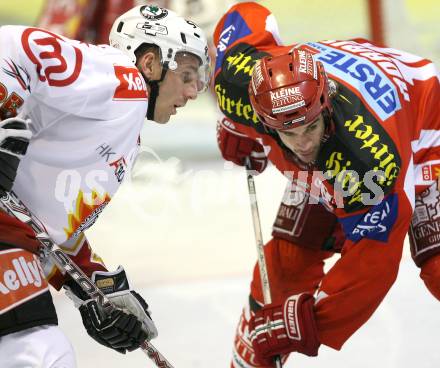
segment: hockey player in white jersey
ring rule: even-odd
[[[76,367],[72,347],[57,326],[57,318],[49,290],[49,284],[58,289],[65,287],[79,309],[88,334],[101,344],[123,353],[138,348],[141,343],[158,335],[148,311],[148,305],[140,295],[131,290],[122,266],[112,273],[108,271],[101,260],[92,250],[84,234],[109,202],[131,168],[139,147],[139,136],[146,117],[158,123],[167,123],[172,115],[206,89],[209,83],[209,61],[206,37],[197,25],[166,9],[153,6],[137,6],[115,20],[110,35],[110,45],[96,46],[72,40],[43,29],[19,26],[0,26],[0,192],[13,190],[19,198],[44,225],[48,233],[62,248],[99,286],[118,309],[102,321],[96,321],[93,312],[94,304],[73,281],[64,276],[49,262],[39,260],[39,244],[30,228],[0,211],[0,367]],[[65,183],[71,183],[68,192]]]

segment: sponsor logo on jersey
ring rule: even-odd
[[[440,175],[440,163],[432,163],[434,164],[430,164],[422,166],[422,176],[425,181],[433,180],[437,179]]]
[[[367,205],[375,205],[380,198],[390,193],[400,172],[401,159],[395,144],[387,132],[356,95],[345,86],[340,85],[338,95],[333,99],[335,128],[336,132],[323,145],[317,161],[318,166],[324,173],[326,178],[335,188],[335,192],[343,191],[344,208],[348,212],[355,211]]]
[[[321,43],[308,43],[306,44],[321,52],[315,56],[316,60],[321,61],[324,65],[326,71],[330,76],[347,83],[360,92],[362,96],[373,111],[379,116],[381,120],[385,120],[394,114],[397,110],[401,109],[401,105],[396,87],[387,75],[373,62],[363,57],[354,54],[330,47]]]
[[[98,146],[96,150],[98,151],[100,156],[105,159],[105,162],[109,162],[112,156],[117,154],[114,152],[112,147],[109,144],[105,143],[104,143],[99,146]]]
[[[229,83],[233,83],[234,86],[241,85],[246,88],[246,95],[247,93],[247,89],[252,77],[254,68],[258,64],[260,59],[267,54],[258,51],[253,47],[243,43],[240,43],[232,48],[226,53],[220,76],[225,78]],[[262,81],[261,68],[260,67],[259,72],[260,84]]]
[[[309,197],[309,194],[306,189],[307,184],[301,182],[296,180],[291,180],[287,186],[281,203],[278,212],[273,228],[274,232],[285,234],[292,236],[300,236],[303,230],[306,217],[308,212],[307,209],[307,205]]]
[[[414,78],[417,73],[413,73],[418,67],[405,68],[405,76],[400,69],[400,62],[411,64],[416,64],[424,59],[418,56],[387,47],[383,48],[373,45],[370,43],[358,43],[354,41],[333,41],[323,41],[322,43],[330,45],[360,56],[375,62],[379,67],[389,75],[391,79],[398,88],[405,101],[410,101],[410,96],[408,90],[408,84],[414,85]],[[426,80],[437,75],[435,68],[428,68],[423,72],[422,80]],[[392,58],[388,56],[392,54]],[[420,77],[419,75],[416,79]]]
[[[384,172],[385,176],[383,183],[384,186],[389,186],[393,184],[400,170],[396,155],[395,156],[396,150],[391,148],[384,138],[379,132],[375,131],[373,123],[367,123],[362,115],[355,115],[352,120],[346,120],[344,126],[348,132],[361,144],[360,149],[370,154],[376,165],[372,170],[380,170]]]
[[[110,166],[114,168],[115,177],[120,184],[122,182],[125,176],[127,169],[127,165],[124,157],[121,157],[121,158],[109,164]]]
[[[347,211],[353,210],[360,207],[361,204],[368,204],[364,196],[371,192],[376,196],[383,194],[384,190],[392,187],[398,174],[399,170],[395,166],[393,161],[390,167],[392,169],[386,171],[376,166],[367,171],[368,175],[362,175],[365,173],[356,171],[356,165],[341,152],[334,150],[326,161],[327,170],[325,173],[326,178],[330,180],[339,189],[343,191],[344,195],[344,206]],[[366,184],[367,179],[371,181]]]
[[[438,191],[432,187],[429,187],[416,197],[416,204],[414,214],[412,220],[412,225],[415,226],[419,225],[420,223],[429,222],[440,219],[440,195]],[[431,222],[426,229],[428,231],[422,231],[421,234],[429,235],[429,231],[437,231],[439,225],[435,225]]]
[[[157,20],[165,18],[168,14],[168,10],[167,9],[152,5],[145,5],[140,8],[140,13],[146,18],[150,20]]]
[[[254,126],[260,132],[265,132],[265,128],[259,122],[259,120],[250,103],[248,89],[253,69],[260,58],[268,54],[258,51],[253,47],[244,43],[240,43],[228,50],[225,57],[222,69],[216,76],[214,89],[217,95],[219,108],[224,114],[227,117],[236,123],[240,123]]]
[[[351,167],[352,163],[349,159],[346,159],[343,153],[339,151],[333,151],[330,155],[326,161],[326,166],[327,170],[325,173],[326,177],[330,179],[334,179],[334,182],[339,184],[340,189],[348,191],[351,195],[355,193],[357,189],[361,184],[357,179],[354,174]]]
[[[83,56],[81,50],[70,43],[60,36],[51,32],[36,28],[27,28],[23,33],[21,38],[23,49],[30,60],[36,67],[37,73],[41,82],[47,82],[50,86],[59,87],[64,87],[73,84],[77,79],[81,71],[83,60]]]
[[[258,60],[253,59],[251,55],[246,55],[240,52],[233,55],[227,56],[226,60],[228,64],[227,68],[235,70],[234,71],[233,75],[237,75],[239,73],[243,73],[251,77],[254,67]]]
[[[137,68],[133,67],[120,66],[116,65],[114,67],[115,75],[119,81],[119,84],[116,89],[112,100],[145,100],[146,102],[148,96],[146,83],[142,76],[139,72]]]
[[[109,164],[109,166],[114,169],[115,177],[120,184],[123,180],[128,167],[126,161],[124,157],[120,157],[120,158],[110,162],[112,156],[116,155],[116,152],[112,151],[112,147],[106,143],[103,143],[96,149],[101,157],[104,158],[105,162]],[[137,144],[141,144],[139,138]]]
[[[353,117],[353,120],[349,120],[345,121],[344,127],[351,137],[350,138],[359,141],[360,150],[365,152],[370,155],[369,160],[375,165],[369,168],[374,171],[383,173],[378,180],[378,184],[383,188],[390,188],[394,183],[400,170],[399,165],[394,153],[380,136],[375,131],[372,124],[367,124],[364,120],[364,116],[358,115]],[[333,151],[326,162],[327,176],[335,180],[343,190],[348,190],[351,197],[348,201],[348,205],[362,200],[363,177],[359,179],[357,170],[355,174],[356,167],[352,166],[352,161],[344,158],[343,152]]]
[[[223,29],[219,37],[219,40],[217,45],[216,70],[221,67],[223,62],[224,54],[228,46],[237,40],[245,37],[251,34],[251,30],[250,29],[243,18],[238,12],[234,11],[234,12],[228,14],[224,22]]]
[[[214,89],[216,93],[220,109],[224,112],[226,116],[230,117],[233,121],[243,121],[252,122],[256,125],[259,121],[259,120],[251,105],[248,100],[245,101],[249,103],[243,103],[242,97],[236,98],[228,95],[226,89],[222,88],[221,84],[216,84]]]
[[[224,52],[227,48],[227,47],[231,40],[231,37],[233,33],[236,29],[234,25],[230,25],[224,29],[220,35],[219,43],[218,44],[217,48],[220,52]]]
[[[340,219],[341,224],[348,239],[356,242],[364,238],[366,238],[383,242],[387,242],[390,233],[397,218],[398,210],[398,198],[396,194],[391,194],[378,204],[372,207],[367,213]]]
[[[9,249],[4,251],[0,251],[0,315],[5,312],[27,301],[48,290],[48,285],[39,261],[36,255],[21,249]]]
[[[421,192],[416,198],[414,213],[412,219],[412,225],[410,235],[413,239],[412,245],[417,256],[426,252],[428,253],[439,247],[440,241],[440,194],[434,185]]]

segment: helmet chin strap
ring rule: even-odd
[[[162,69],[161,76],[159,80],[148,80],[147,78],[146,82],[150,87],[150,91],[148,103],[147,115],[147,119],[150,120],[154,120],[154,116],[156,104],[156,101],[159,94],[159,83],[163,81],[168,70],[168,62],[165,62]]]
[[[324,110],[323,113],[324,122],[325,126],[325,131],[323,139],[323,143],[324,142],[331,136],[335,133],[335,126],[331,113],[328,112],[328,110]]]

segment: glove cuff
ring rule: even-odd
[[[320,345],[314,313],[314,297],[310,294],[306,293],[302,293],[297,295],[293,295],[286,299],[283,307],[284,321],[287,335],[294,347],[294,350],[309,356],[317,356]]]
[[[123,295],[129,293],[130,289],[130,285],[127,276],[123,267],[119,265],[116,270],[112,272],[106,271],[97,271],[93,272],[91,279],[102,292],[107,295],[112,293],[112,296],[116,296]]]

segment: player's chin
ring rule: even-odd
[[[172,116],[177,114],[177,110],[175,106],[172,106],[172,107],[163,112],[159,118],[159,119],[158,123],[163,124],[165,124],[169,122]]]
[[[308,152],[303,152],[292,150],[303,163],[308,164],[313,162],[317,159],[318,153],[318,149],[314,149]]]
[[[169,114],[162,114],[161,116],[157,117],[156,116],[154,121],[159,124],[166,124],[170,121],[171,115]]]
[[[298,157],[303,163],[308,164],[309,164],[315,161],[317,157],[317,155],[315,154],[311,154],[307,155],[297,155]]]

